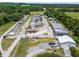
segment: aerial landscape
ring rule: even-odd
[[[0,57],[79,57],[79,4],[34,4],[18,3],[0,3]]]

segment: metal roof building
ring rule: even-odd
[[[67,35],[62,35],[64,36],[57,36],[57,38],[61,44],[69,42],[75,44],[77,43],[71,38],[71,37]]]
[[[62,25],[56,22],[54,23],[52,22],[55,35],[58,35],[56,36],[61,35],[68,35],[68,33]],[[55,21],[54,19],[53,21]]]

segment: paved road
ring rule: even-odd
[[[69,48],[64,47],[63,50],[64,52],[64,56],[69,57],[71,57],[71,53]]]

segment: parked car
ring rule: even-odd
[[[52,47],[59,47],[57,42],[49,42],[49,45]]]

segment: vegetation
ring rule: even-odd
[[[1,43],[2,45],[3,50],[7,50],[8,47],[13,43],[15,39],[5,38],[7,39],[3,39]]]
[[[79,12],[79,8],[57,8],[57,11],[64,12]]]
[[[65,13],[74,19],[79,19],[79,12],[65,12]]]
[[[56,40],[52,38],[43,38],[34,40],[30,39],[32,40],[29,39],[27,43],[28,47],[34,47],[38,45],[40,43],[53,42],[57,41]]]
[[[43,53],[36,55],[36,57],[59,57],[63,56],[63,50],[62,49],[49,49],[48,48],[48,52]],[[49,53],[50,50],[52,51],[50,52]]]
[[[9,57],[15,57],[15,53],[17,48],[18,48],[18,44],[17,44],[10,54]]]
[[[0,52],[0,57],[2,57],[1,50]]]
[[[27,39],[22,39],[19,43],[18,48],[17,48],[15,53],[15,57],[25,57],[27,55],[27,51],[25,51],[29,48],[26,47],[28,47],[27,43]]]
[[[46,32],[42,34],[47,35],[48,35],[48,32]]]
[[[26,27],[27,29],[30,25],[31,16],[29,16],[27,21],[26,22]]]
[[[9,22],[11,23],[7,23],[1,26],[0,29],[0,35],[4,34],[12,25],[14,25],[15,22]]]
[[[32,14],[30,15],[40,15],[44,13],[44,11],[35,11],[30,13]]]
[[[79,48],[75,47],[71,47],[70,50],[73,57],[79,57]]]
[[[61,56],[53,53],[54,52],[51,53],[47,52],[45,53],[39,54],[35,57],[59,57]]]

